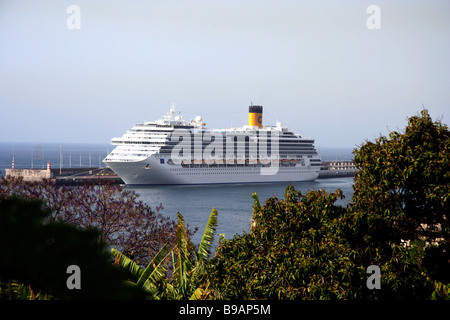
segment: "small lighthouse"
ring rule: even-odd
[[[51,161],[49,161],[47,165],[47,170],[51,170]]]

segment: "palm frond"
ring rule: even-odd
[[[256,192],[252,194],[251,197],[252,198],[254,199],[253,210],[253,214],[261,210],[261,205],[259,199],[259,198]]]
[[[169,254],[171,250],[171,246],[168,242],[159,251],[148,265],[139,278],[137,282],[137,286],[144,286],[144,284],[148,285],[152,285],[165,274],[165,269],[162,263]]]
[[[179,293],[183,297],[185,297],[189,289],[189,285],[190,277],[189,273],[192,269],[191,253],[189,250],[189,245],[190,241],[187,232],[183,216],[178,212],[177,215],[177,221],[176,246],[173,251],[176,254],[172,255],[172,258],[174,266],[174,270],[173,274],[176,286]]]
[[[115,263],[125,269],[130,273],[133,278],[137,279],[141,276],[144,271],[144,269],[137,264],[131,259],[126,256],[120,252],[113,248],[110,250],[115,258]]]
[[[200,287],[196,289],[193,293],[189,299],[190,300],[200,300],[202,297],[204,293],[204,290]]]
[[[216,209],[214,208],[213,208],[209,218],[203,234],[202,238],[200,242],[198,251],[197,256],[198,254],[198,259],[202,262],[206,261],[208,259],[213,241],[215,232],[218,225],[217,218],[218,214]]]

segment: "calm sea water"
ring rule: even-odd
[[[141,187],[127,187],[140,195],[140,199],[154,208],[160,204],[165,208],[160,212],[176,220],[177,212],[182,214],[187,224],[191,227],[198,227],[198,231],[191,239],[195,245],[200,242],[203,231],[213,207],[218,211],[218,226],[216,235],[223,233],[228,240],[237,234],[242,234],[249,231],[252,212],[253,200],[250,196],[256,192],[262,205],[269,198],[274,196],[280,199],[284,198],[285,190],[288,184],[280,183],[278,184],[247,184],[225,185],[175,186]],[[320,179],[315,181],[294,183],[294,187],[304,193],[310,190],[324,189],[328,192],[332,192],[338,188],[343,191],[345,198],[336,203],[346,205],[352,197],[353,177],[344,177],[346,178]]]
[[[249,231],[253,201],[251,195],[256,192],[262,205],[269,198],[273,196],[283,199],[287,183],[277,184],[247,184],[225,185],[191,186],[126,187],[140,194],[140,199],[154,208],[162,203],[164,209],[160,212],[166,216],[175,219],[178,211],[184,216],[186,222],[191,228],[198,227],[198,231],[192,238],[193,244],[198,244],[212,208],[216,208],[218,212],[218,226],[217,235],[223,233],[227,239],[231,239],[234,235]],[[53,168],[59,168],[60,164],[64,167],[83,168],[105,166],[101,161],[113,147],[109,144],[68,144],[46,143],[39,144],[33,143],[8,143],[2,142],[0,146],[0,174],[6,174],[4,169],[11,168],[12,157],[16,168],[45,168],[50,160]],[[294,184],[295,188],[305,193],[309,190],[325,189],[326,191],[331,192],[338,188],[342,190],[346,198],[339,203],[345,205],[351,198],[352,192],[353,178],[335,178],[333,179],[320,179],[310,182],[303,182]],[[320,148],[322,160],[351,160],[353,157],[351,148]]]

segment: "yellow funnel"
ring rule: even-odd
[[[256,106],[253,105],[249,106],[249,121],[248,125],[251,126],[256,126],[260,128],[262,128],[262,111],[263,107],[261,106]]]

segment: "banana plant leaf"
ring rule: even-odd
[[[199,245],[198,254],[197,252],[198,256],[199,259],[202,263],[208,259],[213,241],[215,232],[218,225],[217,218],[218,214],[216,209],[214,208],[213,208],[209,218]]]
[[[137,282],[137,286],[143,286],[149,281],[154,283],[160,277],[164,276],[165,270],[162,264],[165,259],[169,254],[171,250],[171,246],[168,242],[159,251],[148,265],[139,278]]]
[[[116,264],[127,270],[131,274],[133,278],[138,279],[139,279],[144,271],[144,269],[134,262],[134,261],[115,249],[113,248],[112,247],[111,251],[116,260],[115,261]]]

